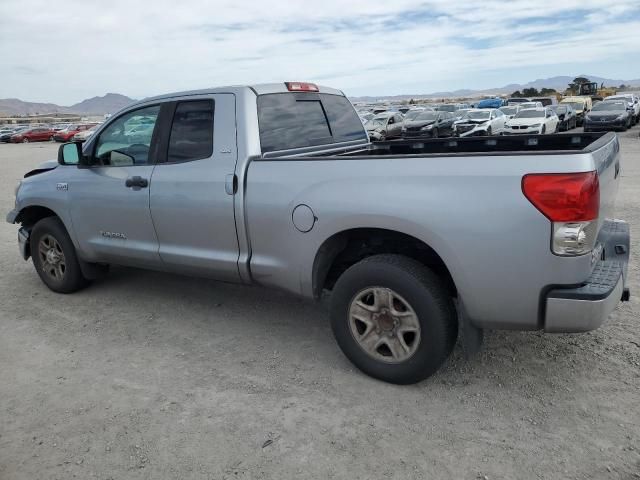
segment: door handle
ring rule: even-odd
[[[129,188],[133,187],[137,187],[144,188],[148,187],[148,180],[139,176],[132,176],[134,177],[127,178],[125,182],[125,186]]]

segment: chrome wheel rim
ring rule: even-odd
[[[421,336],[421,329],[417,314],[406,300],[396,292],[391,289],[383,287],[369,287],[358,292],[351,301],[349,311],[349,325],[352,336],[363,351],[376,360],[388,363],[400,363],[405,361],[415,354],[420,344]]]
[[[56,281],[62,281],[66,272],[66,262],[64,253],[58,241],[53,236],[46,234],[40,239],[38,247],[38,252],[41,264],[42,270],[48,277]]]

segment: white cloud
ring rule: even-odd
[[[640,68],[636,59],[640,50],[640,6],[636,0],[523,0],[474,2],[454,0],[407,1],[325,0],[321,2],[181,0],[87,2],[78,0],[39,1],[33,0],[3,0],[0,30],[3,58],[0,70],[0,97],[17,97],[30,100],[70,103],[111,90],[136,97],[171,91],[218,85],[291,80],[311,80],[341,88],[352,94],[416,93],[467,87],[487,87],[528,80],[530,75],[586,73],[623,78],[640,78]]]

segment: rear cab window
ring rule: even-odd
[[[258,113],[261,147],[262,153],[361,140],[367,143],[368,137],[354,108],[346,97],[338,95],[318,93],[276,93],[257,96]]]

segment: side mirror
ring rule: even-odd
[[[59,147],[58,154],[58,163],[62,165],[78,165],[82,156],[82,147],[80,143],[65,143]]]

